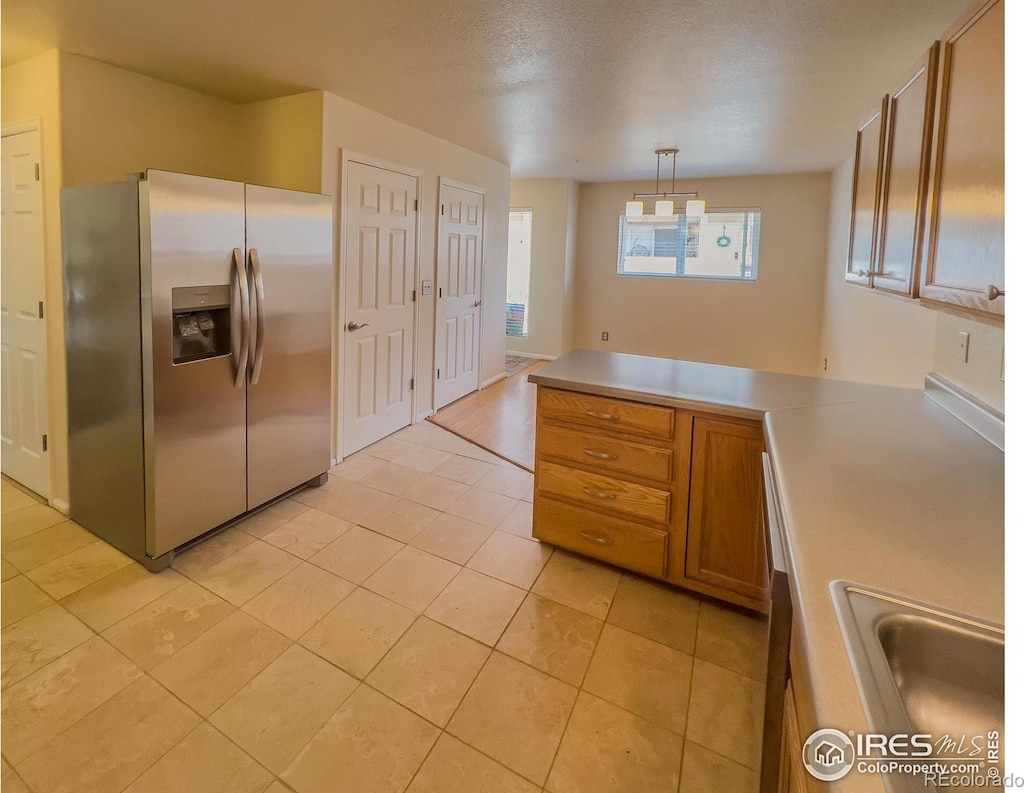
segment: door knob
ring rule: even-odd
[[[358,330],[368,325],[368,323],[359,324],[354,321],[350,321],[346,327],[349,332],[353,332]]]
[[[473,307],[479,307],[481,304],[481,300],[477,300],[473,303]]]
[[[1000,289],[994,285],[989,285],[986,291],[986,295],[987,299],[991,301],[996,299],[1001,296],[1005,296],[1005,291]]]

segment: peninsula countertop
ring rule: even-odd
[[[866,732],[868,725],[829,589],[830,581],[847,580],[998,624],[1004,624],[1004,453],[919,390],[878,386],[631,355],[573,350],[530,376],[539,385],[689,409],[764,419],[766,441],[777,480],[794,601],[794,615],[806,644],[809,679],[818,725]],[[852,773],[829,788],[844,793],[880,793],[885,789],[881,776]]]
[[[713,408],[715,413],[759,420],[766,412],[782,409],[882,398],[909,393],[920,393],[913,390],[795,375],[782,374],[728,366],[626,354],[574,349],[531,374],[528,381],[544,386],[693,410]]]

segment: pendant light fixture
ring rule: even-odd
[[[706,205],[705,201],[701,200],[697,192],[676,192],[675,188],[676,166],[676,157],[679,150],[675,148],[656,149],[657,164],[656,173],[656,189],[654,193],[634,193],[632,200],[626,202],[625,209],[625,214],[627,218],[633,219],[642,217],[644,213],[644,198],[656,198],[654,216],[664,218],[673,217],[675,213],[675,198],[687,198],[685,206],[685,214],[689,217],[699,217],[705,214]],[[672,191],[661,191],[660,180],[661,159],[669,157],[672,161]]]

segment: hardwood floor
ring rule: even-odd
[[[481,391],[475,392],[443,408],[428,420],[532,472],[535,464],[536,401],[536,386],[528,382],[529,375],[545,365],[547,361],[538,361],[513,375]]]

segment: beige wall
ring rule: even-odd
[[[844,276],[848,245],[853,165],[851,157],[832,173],[828,253],[821,335],[821,358],[829,358],[827,377],[920,388],[927,373],[935,371],[999,410],[1004,410],[1004,386],[1001,376],[1005,333],[1003,328],[949,313],[925,308],[916,302],[887,296],[879,292],[845,283]],[[968,363],[960,359],[960,331],[970,335]]]
[[[123,180],[127,174],[152,168],[240,180],[244,178],[245,151],[238,106],[212,97],[70,53],[62,53],[61,84],[63,129],[64,184],[71,186]]]
[[[51,500],[65,508],[68,496],[67,481],[67,426],[62,271],[60,216],[60,190],[62,182],[60,67],[61,53],[53,50],[0,70],[2,85],[2,109],[0,115],[3,125],[38,119],[40,123],[42,146],[42,182],[44,209],[45,300],[49,310],[45,311],[47,340],[50,458],[52,483]]]
[[[241,128],[245,130],[244,164],[245,180],[252,183],[312,192],[320,192],[323,124],[323,94],[317,90],[299,94],[240,106]]]
[[[324,93],[321,192],[337,195],[339,191],[342,151],[364,155],[422,171],[418,240],[419,271],[416,283],[425,278],[436,281],[436,247],[439,179],[444,177],[486,189],[484,227],[481,374],[482,383],[504,374],[504,328],[509,198],[509,167],[331,94]],[[434,301],[419,300],[416,411],[418,417],[428,413],[432,406],[434,328]]]
[[[574,345],[574,338],[576,319],[576,291],[578,284],[576,276],[577,271],[580,186],[578,182],[569,182],[566,238],[565,243],[565,268],[563,292],[563,322],[561,348],[562,352],[570,350]]]
[[[650,182],[581,184],[576,265],[574,346],[700,361],[800,374],[820,373],[818,361],[830,183],[829,174],[794,174],[764,176],[685,180],[683,189],[697,189],[710,208],[760,207],[762,212],[758,281],[753,282],[627,277],[616,275],[618,219],[633,191],[650,192]],[[600,342],[600,332],[607,330],[610,342]]]
[[[573,324],[574,261],[579,187],[577,183],[562,179],[515,180],[511,183],[510,204],[515,209],[533,209],[528,327],[528,338],[506,336],[506,348],[511,353],[555,357],[570,349]]]
[[[824,376],[840,379],[909,387],[922,387],[925,376],[931,369],[936,327],[936,314],[912,301],[888,296],[844,281],[849,239],[853,165],[851,158],[832,173],[828,253],[826,264],[820,358],[828,360],[828,369]]]

